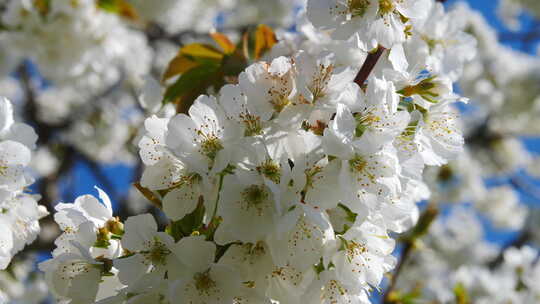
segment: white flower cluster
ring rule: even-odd
[[[0,271],[0,303],[21,304],[37,304],[42,303],[48,297],[48,289],[42,274],[35,273],[35,256],[27,256],[23,259],[18,259],[16,258],[12,260],[8,270]]]
[[[442,167],[431,167],[426,170],[424,177],[432,192],[431,201],[442,204],[447,203],[471,202],[498,228],[517,230],[523,228],[528,212],[527,207],[519,203],[519,196],[514,186],[497,183],[495,189],[483,180],[497,176],[507,178],[514,182],[523,180],[519,173],[526,170],[532,177],[538,162],[538,157],[533,155],[522,142],[521,136],[538,136],[540,132],[539,126],[540,92],[537,85],[540,73],[540,61],[537,57],[514,50],[500,42],[495,31],[481,14],[473,10],[463,3],[459,3],[450,12],[454,26],[464,28],[478,40],[477,56],[463,68],[463,74],[459,80],[459,85],[464,94],[473,101],[466,114],[462,116],[465,136],[468,142],[466,151],[455,160]]]
[[[454,303],[457,299],[456,290],[461,288],[467,298],[477,303],[537,303],[540,291],[537,281],[540,277],[540,265],[538,261],[538,249],[528,246],[520,248],[511,247],[506,249],[500,249],[485,240],[485,234],[479,219],[470,208],[457,207],[453,209],[447,218],[436,221],[425,240],[423,249],[416,254],[403,270],[403,275],[398,282],[398,287],[404,290],[416,290],[420,296],[416,300],[429,302]],[[502,250],[497,265],[491,261],[497,261],[498,250]]]
[[[137,12],[144,21],[156,22],[162,26],[169,32],[174,33],[184,31],[205,32],[217,27],[225,27],[225,28],[246,26],[264,23],[275,26],[283,26],[287,27],[293,24],[296,9],[300,8],[306,0],[278,0],[274,1],[254,0],[208,0],[204,1],[196,0],[161,0],[157,2],[142,0],[128,0],[134,7]],[[180,14],[183,18],[177,18]]]
[[[101,202],[96,198],[90,195],[78,197],[74,203],[60,203],[55,207],[56,211],[54,218],[63,232],[55,241],[56,248],[52,253],[54,258],[39,264],[40,269],[45,272],[45,279],[49,286],[50,290],[60,301],[64,300],[68,303],[94,303],[98,290],[98,286],[104,275],[104,285],[113,289],[120,284],[106,278],[105,276],[113,277],[111,259],[121,256],[123,252],[119,239],[123,233],[123,225],[117,218],[113,217],[112,205],[110,199],[101,189],[97,188]]]
[[[538,261],[538,249],[529,246],[525,246],[519,249],[513,247],[505,250],[503,256],[503,261],[501,265],[495,269],[491,269],[483,267],[462,267],[458,269],[452,279],[455,284],[460,284],[469,291],[470,298],[475,300],[475,303],[483,304],[494,303],[517,303],[532,304],[537,303],[540,296],[540,288],[538,281],[540,278],[540,264]]]
[[[519,30],[521,27],[521,21],[518,19],[524,14],[529,14],[537,18],[540,17],[540,3],[535,0],[500,0],[498,4],[497,12],[500,17],[504,22],[506,26],[513,30]]]
[[[25,170],[31,160],[31,152],[35,147],[37,137],[32,128],[26,124],[14,122],[13,109],[11,102],[4,97],[0,97],[0,223],[1,234],[0,235],[0,269],[5,269],[9,264],[13,256],[24,248],[26,244],[32,243],[36,238],[40,230],[38,220],[47,214],[46,209],[38,205],[35,196],[25,193],[25,188],[31,185],[34,181]]]
[[[518,134],[527,135],[535,135],[540,134],[540,123],[538,119],[540,112],[540,90],[536,84],[540,78],[540,61],[537,57],[512,49],[498,41],[497,34],[482,15],[472,10],[465,3],[456,7],[456,12],[460,17],[459,22],[466,26],[478,41],[478,57],[467,66],[459,83],[465,94],[476,102],[479,107],[477,116],[472,118],[478,123],[467,123],[468,128],[475,128],[477,124],[486,121],[488,130],[500,133],[502,142],[508,135]],[[506,73],[497,73],[502,69]]]
[[[99,8],[96,0],[60,1],[37,1],[24,0],[20,1],[8,1],[5,10],[0,16],[1,24],[9,30],[1,33],[4,43],[20,57],[25,57],[35,60],[45,78],[52,81],[57,85],[74,84],[80,88],[98,91],[116,81],[125,74],[129,77],[135,77],[139,75],[148,73],[150,67],[151,53],[145,38],[142,34],[128,28],[125,23],[116,15]],[[136,65],[130,64],[137,61]]]
[[[443,165],[462,151],[463,141],[452,104],[461,100],[452,90],[452,82],[457,79],[463,64],[474,54],[459,54],[456,49],[474,49],[474,42],[458,27],[448,36],[428,28],[428,24],[451,21],[440,4],[429,1],[331,1],[314,0],[308,2],[307,15],[316,26],[324,18],[334,20],[334,34],[343,26],[355,29],[345,36],[368,45],[388,48],[365,83],[357,83],[358,64],[349,66],[336,54],[319,47],[251,64],[238,78],[238,83],[225,85],[216,94],[197,98],[186,114],[162,117],[155,115],[145,120],[145,134],[139,142],[140,156],[146,167],[139,185],[147,198],[162,209],[170,223],[163,232],[151,214],[130,217],[123,223],[113,216],[109,199],[100,191],[102,203],[90,196],[79,197],[74,204],[59,204],[55,218],[64,232],[57,242],[53,258],[40,265],[55,296],[67,303],[213,303],[368,303],[371,291],[379,288],[383,277],[396,263],[392,253],[395,243],[389,233],[402,233],[416,223],[418,211],[415,203],[430,196],[421,174],[426,165]],[[155,104],[146,98],[159,98],[159,91],[145,93],[145,104]],[[441,16],[441,20],[425,20],[431,8]],[[351,44],[330,44],[334,48]],[[370,32],[370,37],[358,36]]]
[[[225,9],[229,8],[234,5],[235,0],[209,0],[205,1],[191,0],[163,0],[159,1],[129,0],[143,21],[148,22],[155,22],[164,27],[169,32],[173,33],[181,31],[188,31],[205,32],[215,27],[216,23],[216,17]],[[179,18],[180,14],[183,18]]]
[[[405,42],[415,24],[424,22],[427,17],[433,1],[427,0],[404,0],[400,1],[388,0],[369,1],[365,0],[309,0],[308,4],[307,15],[316,27],[333,30],[333,38],[344,40],[354,35],[361,46],[370,50],[379,44],[387,48]]]
[[[539,102],[538,79],[540,63],[537,57],[513,49],[501,43],[501,37],[483,16],[462,3],[458,3],[447,15],[453,15],[452,26],[464,29],[477,39],[477,57],[464,66],[463,73],[458,82],[463,94],[471,98],[472,104],[461,117],[468,149],[454,160],[440,167],[429,167],[424,173],[424,178],[432,194],[429,202],[439,205],[442,210],[450,210],[432,225],[428,234],[417,247],[416,251],[407,258],[394,291],[404,298],[409,297],[418,302],[439,303],[537,303],[540,296],[537,282],[540,269],[538,257],[539,212],[534,204],[523,204],[536,201],[529,199],[536,195],[533,178],[538,167],[538,156],[534,156],[522,140],[523,136],[536,138],[540,134],[538,116]],[[538,1],[511,1],[500,1],[507,4],[530,6],[531,14],[535,14],[533,6],[538,5]],[[514,235],[505,241],[501,234],[513,231]],[[504,7],[505,13],[512,13]]]

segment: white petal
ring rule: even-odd
[[[179,242],[172,246],[171,250],[182,263],[194,273],[205,272],[214,262],[216,249],[216,245],[211,242],[205,241],[205,236],[193,236],[181,239]]]
[[[143,243],[148,240],[152,240],[156,234],[157,230],[157,225],[155,221],[153,216],[149,214],[144,214],[131,217],[126,220],[124,229],[125,233],[122,238],[121,242],[123,247],[131,251],[136,251],[145,250],[146,248]]]
[[[0,132],[4,132],[9,129],[14,122],[13,119],[13,108],[11,103],[7,98],[0,96]]]
[[[163,210],[168,217],[174,221],[179,220],[183,218],[188,214],[194,211],[197,205],[202,194],[199,187],[198,183],[194,184],[188,183],[185,185],[183,185],[167,193],[163,200]]]
[[[145,81],[142,93],[139,97],[139,101],[143,109],[147,110],[154,113],[160,109],[163,98],[162,89],[159,83],[151,76],[145,77]]]

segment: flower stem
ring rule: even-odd
[[[222,189],[223,185],[224,174],[220,174],[219,185],[218,191],[215,204],[213,213],[211,221],[212,219],[213,221],[216,216],[218,207],[218,205],[220,197],[220,193]]]

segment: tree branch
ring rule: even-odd
[[[377,50],[373,53],[369,53],[360,70],[356,76],[354,82],[358,84],[362,88],[364,84],[367,79],[374,68],[376,64],[386,49],[382,46],[378,46]]]
[[[405,242],[404,246],[399,258],[398,263],[392,276],[388,287],[385,291],[382,301],[383,304],[388,303],[393,303],[392,297],[397,284],[397,280],[400,275],[404,265],[409,258],[413,250],[413,246],[412,242]]]
[[[391,277],[389,285],[384,294],[382,300],[382,304],[401,303],[399,295],[394,292],[399,277],[406,262],[407,262],[415,248],[419,239],[423,237],[428,232],[431,225],[438,215],[439,211],[435,205],[429,204],[419,217],[418,221],[409,234],[402,238],[404,245],[403,249],[400,254],[399,260],[394,272]]]

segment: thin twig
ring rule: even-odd
[[[403,237],[402,241],[404,245],[399,258],[398,263],[394,272],[390,279],[389,287],[385,291],[382,299],[382,303],[385,304],[395,303],[394,289],[396,288],[398,279],[406,262],[407,262],[415,248],[418,240],[428,233],[430,226],[439,214],[437,207],[433,204],[429,204],[419,217],[418,221],[407,236]]]
[[[386,49],[384,47],[380,46],[379,46],[375,52],[369,53],[360,70],[356,76],[354,82],[356,83],[361,87],[364,85],[365,81],[366,81],[373,70],[376,64]]]
[[[403,268],[403,266],[409,258],[413,250],[413,242],[407,241],[404,245],[403,249],[401,252],[398,263],[392,276],[388,287],[385,292],[383,296],[382,303],[391,303],[390,298],[397,284],[397,280]]]

